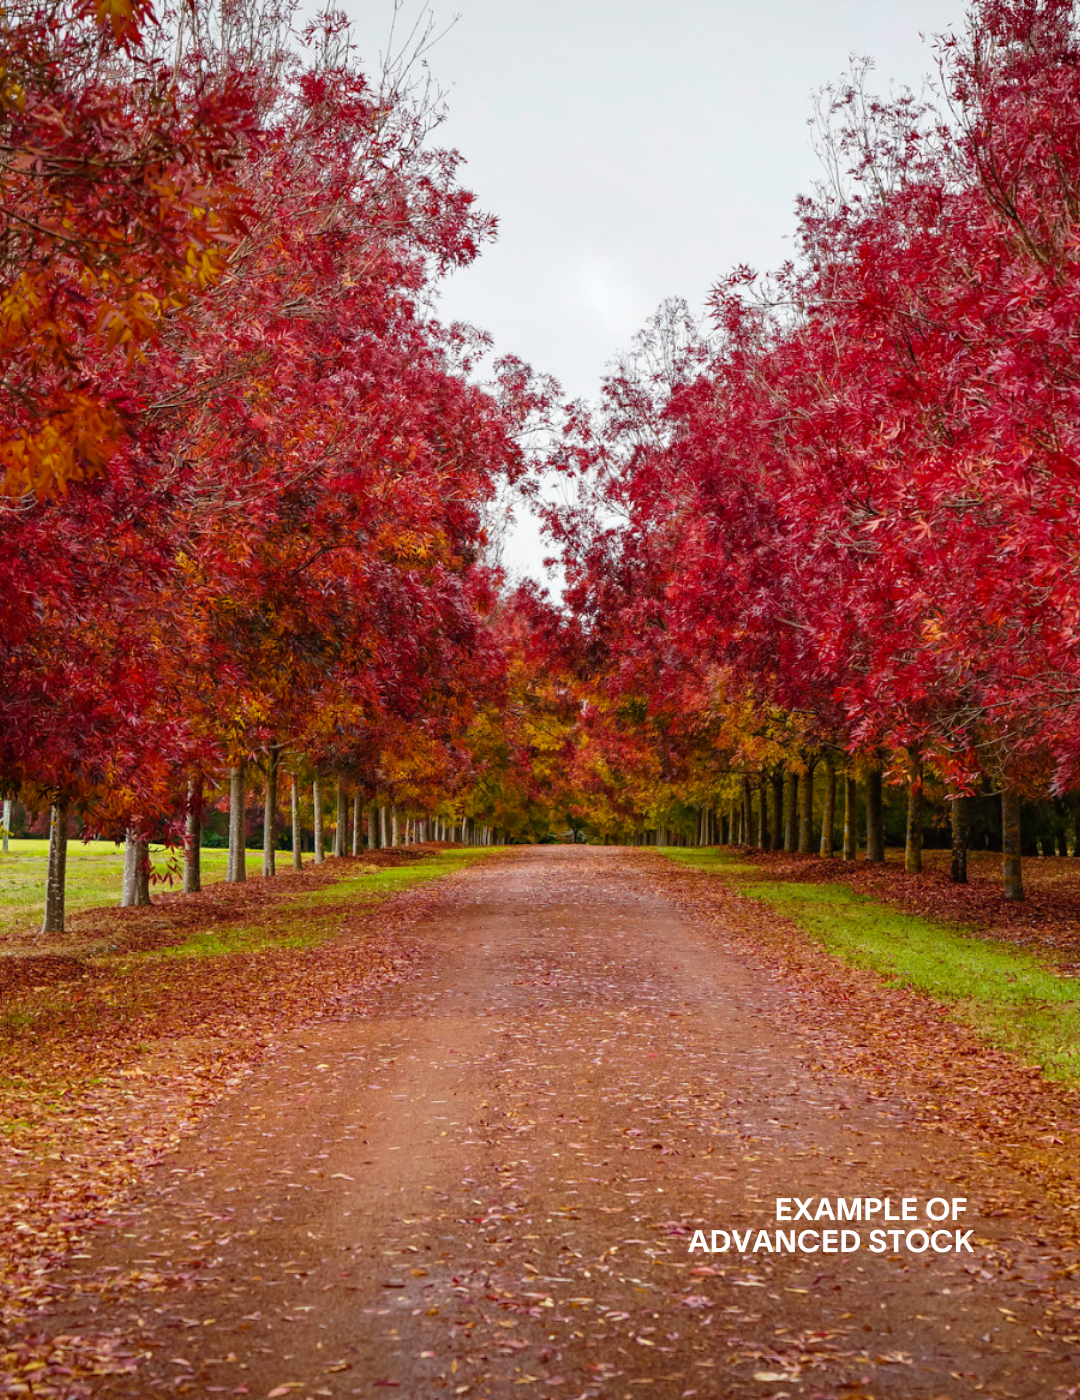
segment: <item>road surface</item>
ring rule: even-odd
[[[1045,1331],[1042,1291],[1062,1262],[1029,1258],[1001,1267],[1009,1223],[980,1218],[980,1177],[963,1146],[915,1128],[902,1106],[822,1072],[814,1052],[814,1025],[791,1031],[791,989],[662,895],[639,854],[610,849],[541,847],[498,855],[446,883],[437,911],[413,932],[425,949],[414,976],[360,1009],[293,1037],[151,1174],[121,1228],[97,1235],[72,1267],[45,1331],[84,1335],[123,1330],[139,1363],[133,1376],[100,1377],[95,1396],[175,1395],[489,1397],[923,1397],[1073,1395],[1080,1378],[1080,1342]],[[751,1252],[760,1232],[796,1228],[776,1220],[776,1199],[886,1199],[964,1198],[972,1252],[869,1251],[866,1223],[857,1253]],[[739,1231],[748,1252],[690,1250],[715,1231]]]

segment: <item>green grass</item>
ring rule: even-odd
[[[0,936],[36,929],[43,916],[48,844],[46,839],[13,839],[8,854],[0,853]],[[109,842],[84,842],[75,840],[68,843],[66,908],[69,914],[83,909],[119,904],[121,890],[124,853],[122,847]],[[224,879],[228,852],[222,848],[202,848],[203,881],[209,883]],[[180,875],[177,859],[162,848],[154,848],[151,855],[155,871],[164,880],[172,867],[173,881],[153,888],[179,888]],[[245,853],[248,873],[258,874],[261,870],[262,851],[250,850]]]
[[[669,850],[665,853],[680,862],[718,874],[744,895],[761,901],[783,913],[830,952],[846,962],[881,974],[889,985],[909,987],[936,998],[998,1045],[1038,1062],[1051,1078],[1080,1079],[1080,981],[1063,976],[1028,953],[969,931],[908,914],[864,896],[846,885],[763,881],[749,878],[761,869],[718,851]]]
[[[404,865],[384,868],[372,865],[362,873],[294,896],[289,903],[289,919],[280,918],[249,926],[232,926],[195,933],[179,944],[134,955],[138,959],[208,957],[285,948],[305,948],[314,946],[339,931],[342,906],[373,903],[407,888],[446,876],[492,852],[490,848],[459,848],[424,857]],[[321,906],[332,906],[327,912],[321,912]]]
[[[374,900],[389,894],[451,873],[492,852],[490,847],[450,849],[400,866],[381,868],[374,866],[360,874],[319,889],[306,892],[297,898],[297,906],[301,908],[304,904],[337,903],[347,900],[360,901]]]
[[[46,839],[10,839],[8,854],[0,853],[0,938],[14,934],[36,932],[43,915],[48,843]],[[120,904],[124,850],[111,842],[84,842],[75,840],[68,843],[66,908],[69,915],[85,909]],[[477,848],[470,850],[456,848],[418,862],[382,870],[310,892],[299,898],[313,903],[338,901],[346,890],[362,898],[376,897],[446,873],[494,848]],[[171,872],[173,882],[155,885],[151,891],[181,888],[178,857],[159,847],[151,850],[154,872],[165,882]],[[225,879],[227,852],[224,848],[202,848],[202,877],[205,885]],[[249,877],[261,875],[262,850],[249,849],[245,854]],[[289,870],[289,852],[279,852],[279,870]],[[305,868],[311,865],[311,855],[305,855]]]

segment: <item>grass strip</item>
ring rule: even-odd
[[[1080,1080],[1080,984],[1009,944],[981,937],[977,930],[954,927],[903,912],[864,896],[845,884],[761,881],[760,868],[721,851],[667,848],[662,852],[676,861],[720,876],[743,896],[760,901],[781,912],[834,956],[883,976],[888,985],[908,987],[934,997],[996,1045],[1036,1061],[1049,1077],[1064,1080]]]
[[[400,866],[382,867],[373,864],[362,867],[358,873],[325,886],[295,895],[288,901],[289,918],[283,919],[279,913],[264,923],[198,931],[180,943],[134,955],[141,959],[162,958],[213,957],[237,953],[252,953],[274,948],[310,948],[333,936],[340,927],[340,914],[349,906],[373,904],[402,891],[449,875],[492,852],[491,848],[453,848]]]

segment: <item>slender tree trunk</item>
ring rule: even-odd
[[[126,836],[125,844],[120,907],[130,907],[136,904],[135,864],[136,860],[136,844],[130,832]]]
[[[391,805],[390,813],[391,829],[391,845],[396,848],[399,843],[398,810],[396,803]]]
[[[244,764],[230,768],[229,848],[226,880],[230,882],[242,882],[246,880],[246,838],[245,823],[246,789]]]
[[[857,860],[857,787],[856,780],[849,767],[844,773],[843,858],[846,862]]]
[[[68,805],[65,800],[51,806],[44,917],[41,929],[42,934],[63,933],[65,920]]]
[[[322,798],[321,778],[316,774],[313,778],[312,788],[313,796],[314,857],[314,861],[316,865],[324,863],[325,858],[324,845]]]
[[[812,854],[813,819],[814,775],[816,761],[808,760],[805,771],[799,775],[799,786],[798,797],[799,801],[798,822],[798,851],[802,854]]]
[[[141,906],[150,905],[149,878],[150,873],[148,842],[137,837],[129,831],[126,842],[121,903],[121,907]]]
[[[752,788],[748,777],[744,777],[742,785],[742,801],[743,821],[744,843],[750,846],[753,842],[753,813]]]
[[[9,852],[9,842],[12,819],[12,801],[6,798],[3,803],[3,810],[2,823],[3,827],[2,842],[2,849],[5,854]]]
[[[378,844],[378,834],[377,830],[378,820],[378,808],[373,804],[368,807],[367,849],[372,850],[376,849]]]
[[[203,793],[201,779],[191,777],[188,784],[184,857],[183,889],[185,893],[201,892],[201,858]]]
[[[789,768],[786,776],[785,787],[784,818],[784,851],[793,854],[797,849],[797,776],[794,771]]]
[[[302,846],[302,837],[300,821],[299,786],[297,778],[294,773],[291,777],[291,820],[292,864],[294,869],[303,869]]]
[[[866,810],[867,838],[867,861],[883,862],[885,858],[883,817],[883,780],[880,768],[874,767],[867,775]]]
[[[1021,816],[1019,795],[1007,786],[1002,793],[1002,822],[1003,882],[1005,899],[1019,901],[1024,899],[1022,875]]]
[[[772,793],[771,812],[771,845],[772,849],[779,851],[783,844],[783,806],[784,790],[783,769],[779,764],[772,769],[771,780]]]
[[[362,815],[363,811],[361,795],[358,789],[353,799],[352,835],[351,852],[353,857],[359,856],[362,836]]]
[[[834,835],[837,779],[835,761],[831,755],[826,755],[824,760],[825,774],[825,787],[821,835],[819,852],[822,857],[832,857],[834,853]]]
[[[347,796],[343,782],[338,778],[336,785],[336,820],[333,853],[336,858],[343,858],[347,853],[347,842],[348,808]]]
[[[905,870],[909,873],[921,873],[923,866],[923,764],[920,756],[914,752],[909,752],[908,761],[909,766],[908,797],[905,854]]]
[[[380,847],[385,849],[389,844],[388,809],[386,804],[381,804],[379,811],[380,841]]]
[[[278,786],[280,755],[280,745],[271,744],[267,757],[264,812],[263,861],[263,878],[270,878],[276,876],[276,854],[278,830]]]
[[[964,884],[968,882],[967,864],[969,831],[967,797],[955,792],[950,799],[951,852],[951,878],[953,883]]]
[[[758,787],[760,815],[760,839],[759,844],[762,850],[769,851],[772,847],[771,816],[769,808],[769,797],[770,783],[768,773],[763,770],[760,776]]]

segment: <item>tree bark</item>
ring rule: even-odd
[[[1004,897],[1012,901],[1024,900],[1022,874],[1020,797],[1014,790],[1007,787],[1002,791],[1002,823],[1003,833],[1002,846],[1003,858],[1002,862]]]
[[[299,803],[299,787],[297,778],[294,773],[291,777],[291,804],[292,850],[292,864],[295,869],[303,869],[301,829]]]
[[[263,878],[270,878],[276,876],[276,853],[278,829],[278,786],[280,746],[272,743],[269,750],[267,760],[264,812],[263,855]]]
[[[875,766],[867,775],[866,805],[866,820],[867,830],[866,837],[867,861],[883,862],[885,857],[883,814],[883,779],[881,769]]]
[[[849,767],[844,775],[843,858],[846,862],[857,860],[857,831],[856,827],[857,797],[857,787],[856,780]]]
[[[324,863],[322,793],[320,777],[316,774],[313,778],[312,788],[313,796],[314,857],[314,861],[316,865]]]
[[[203,793],[201,779],[191,777],[188,784],[184,856],[183,889],[185,893],[201,892],[201,857]]]
[[[386,804],[382,804],[379,809],[379,825],[380,847],[385,848],[389,845],[388,822],[388,810]]]
[[[812,854],[813,816],[813,784],[816,761],[808,759],[805,771],[798,776],[798,853],[805,854]]]
[[[50,827],[44,913],[41,934],[63,933],[65,920],[68,805],[65,800],[51,806]]]
[[[969,825],[968,818],[968,800],[966,796],[956,793],[951,796],[950,807],[951,849],[951,878],[953,883],[964,884],[968,882],[967,860],[968,856]]]
[[[336,858],[343,858],[347,853],[348,802],[347,796],[343,782],[339,778],[336,783],[336,820],[333,853]]]
[[[148,842],[137,837],[129,831],[126,842],[121,907],[143,906],[151,904],[149,888],[150,867]]]
[[[244,764],[230,768],[229,844],[226,880],[230,882],[242,882],[246,880],[245,814],[246,800],[245,771]]]
[[[837,779],[835,761],[831,755],[827,755],[824,760],[825,772],[825,787],[821,837],[819,851],[821,857],[832,857],[834,853],[834,834]]]
[[[362,815],[363,811],[360,791],[356,790],[353,800],[352,833],[351,852],[353,857],[359,856],[362,834]]]
[[[783,807],[784,789],[783,770],[780,765],[776,765],[773,769],[771,777],[772,796],[771,811],[771,848],[778,851],[782,848],[783,840]]]
[[[371,804],[368,808],[367,849],[372,850],[377,849],[378,841],[378,810],[375,804]]]
[[[391,831],[391,845],[396,848],[399,843],[398,810],[396,803],[391,805],[390,811]]]
[[[921,873],[923,866],[923,764],[920,756],[914,752],[909,752],[908,761],[909,769],[907,817],[905,851],[905,869],[907,873]]]
[[[769,790],[770,786],[768,773],[763,770],[759,779],[760,837],[759,844],[762,850],[771,850],[772,844],[769,804]]]
[[[797,775],[792,769],[788,768],[785,784],[784,805],[784,852],[793,853],[797,851]]]
[[[12,801],[6,798],[3,803],[3,811],[2,822],[3,826],[2,843],[2,849],[5,854],[9,852],[9,842],[12,819]]]

